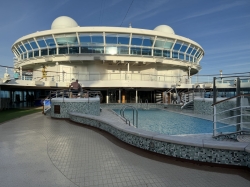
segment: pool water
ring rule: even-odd
[[[209,133],[213,133],[213,122],[208,120],[203,119],[189,116],[185,115],[158,109],[152,109],[148,110],[138,109],[138,128],[141,129],[168,135],[194,134]],[[229,126],[231,127],[226,127],[222,129],[218,129],[217,132],[236,132],[236,126]],[[133,123],[133,111],[129,109],[124,111],[125,117]],[[217,128],[220,127],[227,125],[222,123],[217,123]],[[120,109],[113,109],[116,113],[120,115]],[[134,116],[136,116],[135,113],[135,111]]]

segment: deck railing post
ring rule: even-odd
[[[216,136],[217,132],[216,131],[216,105],[214,105],[213,108],[213,136]]]

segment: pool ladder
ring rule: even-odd
[[[136,127],[137,129],[138,127],[138,110],[134,107],[130,105],[124,105],[120,111],[120,115],[125,119],[127,125],[128,122],[130,127],[131,123],[130,125],[130,120],[125,117],[124,112],[127,108],[132,108],[133,110],[133,122],[132,126]],[[135,125],[134,113],[136,110],[136,123]]]
[[[141,99],[140,101],[140,107],[146,110],[150,109],[149,108],[148,101],[148,99],[146,99],[144,105],[146,106],[144,107],[143,108],[143,103]]]

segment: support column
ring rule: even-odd
[[[239,109],[241,108],[237,109],[237,124],[236,128],[238,132],[239,131],[241,130],[240,126],[241,120],[241,109]],[[239,96],[240,94],[240,79],[241,78],[237,77],[236,82],[236,96]],[[237,97],[236,103],[236,107],[240,107],[241,105],[241,97]]]
[[[191,67],[189,65],[188,70],[188,74],[189,84],[191,84],[190,73]]]
[[[136,88],[136,90],[135,103],[138,103],[138,90]]]
[[[20,77],[22,81],[22,67],[20,67]]]
[[[109,98],[108,91],[107,89],[106,100],[106,104],[110,103],[109,102]]]
[[[125,90],[122,90],[122,103],[126,103],[126,101]]]
[[[118,103],[121,103],[121,89],[119,89],[119,99]]]

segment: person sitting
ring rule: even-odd
[[[77,96],[81,90],[81,86],[78,82],[78,79],[76,79],[76,81],[71,83],[69,87],[70,91],[71,91],[70,98],[72,98],[72,95],[76,95]]]

